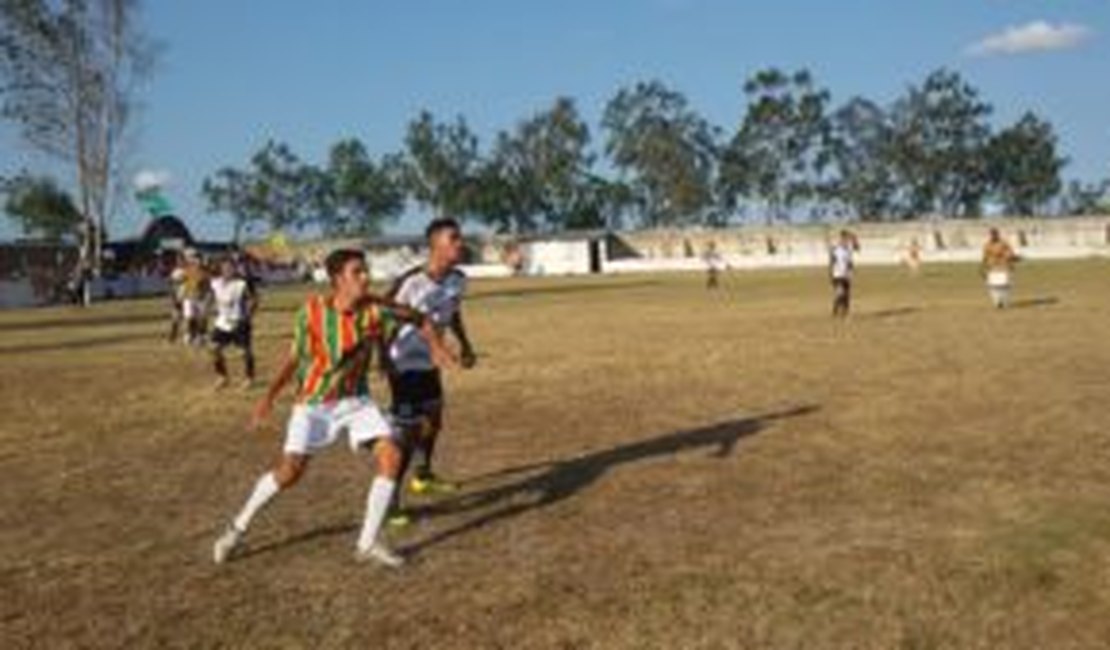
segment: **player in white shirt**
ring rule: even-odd
[[[851,303],[851,286],[854,269],[854,252],[858,246],[854,237],[848,230],[841,230],[838,243],[830,249],[829,268],[829,275],[834,291],[833,316],[843,318],[848,316]]]
[[[382,356],[390,380],[393,418],[404,433],[407,447],[404,468],[413,460],[416,465],[409,487],[412,492],[422,494],[453,491],[454,485],[437,477],[433,469],[434,450],[443,422],[443,388],[440,373],[432,358],[427,340],[414,326],[404,325],[389,343]],[[397,279],[387,296],[397,303],[424,313],[438,336],[450,329],[460,345],[460,361],[463,368],[472,368],[476,362],[476,356],[464,326],[461,308],[467,285],[467,278],[456,266],[462,259],[463,247],[461,228],[454,219],[442,218],[433,221],[425,231],[430,253],[427,263],[403,274]],[[394,524],[405,523],[405,516],[398,509],[393,520]]]
[[[249,387],[253,384],[255,376],[255,363],[252,344],[252,319],[258,305],[257,294],[249,282],[238,273],[235,263],[230,258],[220,262],[220,275],[210,282],[211,294],[215,309],[212,337],[212,349],[214,369],[219,376],[217,388],[225,387],[229,381],[224,350],[228,345],[242,349],[245,375],[244,386]]]

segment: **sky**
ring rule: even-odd
[[[656,78],[683,92],[709,120],[731,132],[743,114],[742,82],[761,67],[809,68],[839,103],[857,94],[887,103],[939,66],[959,70],[995,105],[995,124],[1009,123],[1031,109],[1053,121],[1070,162],[1064,177],[1093,180],[1110,174],[1110,0],[592,0],[147,0],[142,18],[150,33],[164,45],[160,66],[144,89],[129,169],[169,177],[167,195],[196,234],[211,239],[230,235],[230,220],[207,213],[199,190],[204,177],[224,165],[240,165],[269,138],[284,140],[307,161],[322,161],[330,144],[343,137],[359,136],[375,154],[400,150],[406,123],[424,108],[443,118],[462,114],[487,144],[498,131],[547,106],[559,94],[574,97],[601,145],[597,122],[606,101],[622,86]],[[0,174],[42,169],[43,162],[25,150],[10,127],[0,125]],[[115,236],[135,235],[146,221],[133,201],[123,199],[109,226]],[[392,231],[416,232],[423,216],[411,212]],[[16,234],[9,224],[1,224],[0,237]]]

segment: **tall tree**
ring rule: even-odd
[[[893,132],[891,160],[903,189],[902,208],[906,216],[919,216],[936,210],[947,217],[975,217],[980,215],[983,200],[990,188],[985,148],[991,133],[988,120],[993,108],[979,97],[979,92],[957,72],[941,69],[930,74],[921,86],[911,86],[906,95],[896,102],[892,111]]]
[[[319,217],[323,220],[325,232],[336,234],[379,235],[386,223],[395,221],[404,210],[406,195],[403,185],[403,167],[399,156],[385,156],[378,161],[373,160],[360,140],[352,138],[339,141],[330,149],[327,166],[323,171],[323,202],[317,201]]]
[[[1110,178],[1101,182],[1087,184],[1077,180],[1070,181],[1062,199],[1062,211],[1065,215],[1074,216],[1103,215],[1110,214]]]
[[[642,225],[653,227],[685,225],[703,222],[713,202],[713,189],[719,150],[717,130],[690,107],[685,96],[657,81],[639,83],[630,88],[623,88],[607,103],[601,124],[607,133],[606,152],[620,171],[631,176],[630,184],[643,198]]]
[[[1060,173],[1067,161],[1057,155],[1057,138],[1051,124],[1028,111],[1015,124],[999,132],[990,140],[987,151],[990,178],[1007,214],[1019,216],[1032,216],[1061,191],[1062,187]]]
[[[38,236],[48,240],[55,241],[79,234],[82,221],[82,216],[69,193],[62,189],[53,178],[42,176],[33,176],[26,173],[22,173],[13,178],[4,180],[0,188],[5,196],[3,209],[12,218],[18,221],[24,234]]]
[[[263,223],[273,230],[280,230],[291,227],[299,229],[318,219],[317,210],[327,190],[325,176],[322,171],[303,162],[286,144],[270,140],[252,155],[246,168],[223,167],[205,181],[201,189],[211,211],[230,214],[234,221],[234,235],[237,242],[251,224]]]
[[[887,163],[892,134],[888,117],[882,107],[867,99],[855,97],[835,111],[830,118],[831,135],[830,144],[832,162],[835,169],[828,196],[846,205],[857,219],[865,221],[878,221],[890,214],[897,189],[893,173]]]
[[[587,150],[590,139],[589,129],[578,113],[573,100],[560,96],[551,107],[520,123],[512,133],[503,132],[498,136],[493,155],[496,170],[505,181],[504,193],[507,209],[511,214],[510,228],[517,232],[533,231],[541,228],[558,229],[567,226],[566,221],[578,202],[583,183],[594,160]]]
[[[255,199],[254,182],[250,172],[230,167],[223,167],[203,181],[202,194],[205,198],[210,212],[230,215],[233,221],[233,241],[240,244],[243,235],[253,224],[265,221],[261,206]]]
[[[769,218],[783,218],[800,202],[820,197],[824,189],[822,177],[830,163],[829,126],[826,110],[830,97],[829,92],[816,86],[811,74],[803,69],[790,75],[774,68],[758,72],[743,85],[749,106],[722,159],[722,190],[727,207],[735,206],[737,197],[748,195],[759,198],[767,204]]]
[[[0,73],[3,116],[17,124],[24,141],[38,151],[73,165],[79,208],[85,220],[81,250],[81,272],[99,272],[102,240],[112,190],[119,175],[121,149],[135,104],[137,84],[149,74],[154,57],[151,44],[138,25],[139,0],[0,0]]]
[[[438,122],[431,113],[424,111],[408,125],[406,137],[405,179],[407,187],[415,199],[440,215],[470,216],[477,191],[477,177],[480,171],[478,140],[461,116],[451,123]]]

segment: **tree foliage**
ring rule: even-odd
[[[24,234],[54,241],[79,235],[83,218],[69,193],[62,189],[54,179],[46,176],[33,176],[24,172],[11,179],[4,180],[0,186],[4,196],[4,210],[10,217],[18,222]]]
[[[701,223],[707,218],[714,201],[713,193],[719,150],[717,129],[691,108],[685,96],[655,80],[623,88],[607,103],[601,125],[607,133],[605,150],[616,167],[630,177],[629,184],[642,201],[642,226],[675,226]]]

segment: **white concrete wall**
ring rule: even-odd
[[[590,273],[590,253],[588,241],[536,241],[523,244],[520,248],[524,257],[524,272],[528,275],[543,276],[585,274]]]

